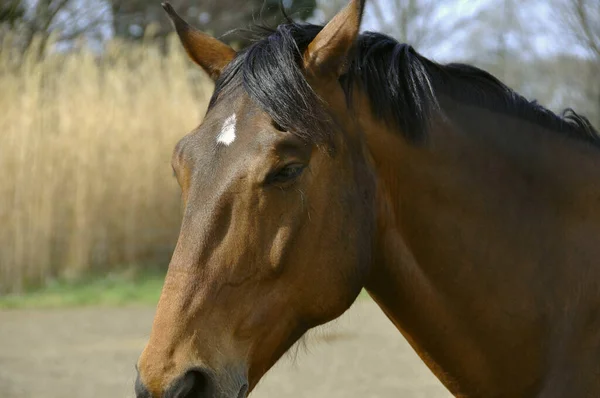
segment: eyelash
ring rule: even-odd
[[[284,132],[286,131],[281,125],[276,122],[277,121],[272,120],[272,125],[275,129],[279,131]]]
[[[268,179],[268,183],[281,183],[279,184],[290,182],[296,179],[301,176],[306,167],[301,164],[292,164],[284,167],[280,169],[271,175]]]

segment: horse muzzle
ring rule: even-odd
[[[200,368],[193,368],[184,373],[184,375],[175,380],[166,390],[160,398],[246,398],[248,393],[248,384],[245,379],[236,375],[230,375],[223,380],[226,383],[219,383],[217,378],[210,371]],[[152,395],[146,387],[138,374],[135,385],[135,393],[137,398],[159,398]]]

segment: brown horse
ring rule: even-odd
[[[458,397],[600,397],[600,140],[588,121],[571,111],[562,118],[518,95],[492,76],[474,67],[458,64],[442,65],[429,61],[409,47],[377,33],[358,34],[365,1],[354,0],[325,27],[285,23],[239,53],[223,43],[188,26],[167,3],[166,8],[190,57],[216,81],[216,89],[203,124],[177,144],[172,163],[183,192],[184,212],[180,235],[165,281],[150,339],[138,363],[137,396],[158,398],[245,397],[276,361],[308,330],[344,314],[364,287],[446,387]]]

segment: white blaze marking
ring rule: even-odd
[[[228,146],[233,143],[236,138],[236,116],[237,115],[233,114],[225,120],[221,132],[217,138],[217,142]]]

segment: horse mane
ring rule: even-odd
[[[600,135],[586,118],[569,108],[560,116],[515,92],[489,73],[470,65],[455,63],[442,65],[425,58],[408,45],[380,33],[367,32],[360,35],[346,74],[340,80],[350,106],[353,87],[358,86],[367,96],[375,116],[389,124],[395,125],[412,143],[424,139],[434,115],[443,113],[439,100],[440,93],[463,103],[513,115],[550,130],[557,131],[600,147]],[[267,112],[277,125],[311,142],[319,143],[327,140],[332,131],[330,119],[322,102],[305,79],[301,67],[302,53],[323,27],[311,24],[299,24],[290,20],[274,29],[259,26],[252,32],[255,42],[240,52],[225,70],[217,82],[209,110],[218,98],[227,92],[241,86]]]

